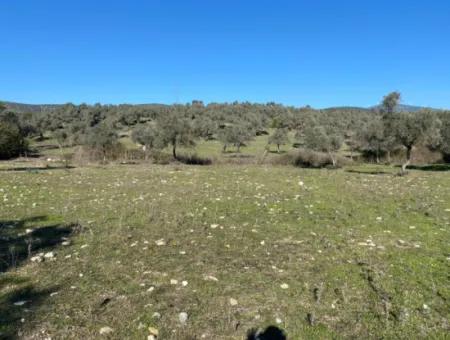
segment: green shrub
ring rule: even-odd
[[[290,152],[274,160],[275,163],[279,165],[288,165],[290,164],[294,166],[308,168],[337,168],[341,167],[346,164],[350,163],[350,161],[343,157],[336,157],[334,165],[333,160],[329,154],[310,150],[301,148],[295,151]]]
[[[27,142],[18,126],[10,122],[0,121],[0,159],[8,159],[20,156],[26,152],[28,148]]]

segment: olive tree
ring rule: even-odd
[[[314,151],[324,152],[328,154],[331,160],[334,167],[337,165],[337,158],[336,153],[341,147],[343,142],[343,138],[342,134],[330,127],[321,126],[320,124],[305,131],[305,147]]]
[[[226,152],[226,150],[229,145],[234,145],[237,149],[238,154],[242,145],[245,145],[245,143],[253,139],[254,133],[252,128],[243,124],[235,124],[226,126],[219,131],[218,135],[218,139],[222,142],[223,146],[223,152]]]
[[[442,125],[440,131],[441,136],[440,151],[444,154],[444,158],[450,158],[450,112],[445,112],[447,113],[442,114],[441,119]]]
[[[158,135],[157,131],[154,126],[150,125],[142,125],[135,128],[132,132],[131,139],[132,137],[133,142],[141,144],[145,153],[146,160],[149,152],[154,148],[156,143],[158,139]]]
[[[405,175],[407,167],[411,161],[413,147],[420,143],[426,145],[430,145],[434,146],[440,143],[440,126],[441,124],[435,113],[430,111],[424,112],[420,111],[415,113],[407,112],[399,112],[394,114],[390,119],[390,125],[391,131],[397,143],[404,147],[406,151],[405,161],[402,165],[401,169],[401,173]]]
[[[6,111],[6,109],[3,105],[0,109],[0,159],[7,159],[11,158],[16,157],[27,151],[28,145],[24,135],[21,129],[18,118],[14,113]]]
[[[107,124],[106,122],[102,122],[89,129],[86,134],[84,140],[86,145],[101,152],[104,162],[106,159],[108,151],[113,150],[119,144],[118,139],[118,135],[111,125]]]
[[[194,146],[196,137],[192,125],[192,119],[185,116],[185,110],[183,106],[177,106],[176,110],[168,112],[168,113],[160,117],[157,121],[156,128],[158,132],[155,144],[158,148],[163,148],[169,146],[172,148],[172,154],[175,159],[177,159],[177,148],[179,145],[188,146]]]
[[[395,91],[390,93],[383,97],[381,104],[381,109],[383,121],[383,125],[384,135],[386,139],[386,142],[391,141],[391,143],[386,143],[386,149],[388,161],[390,164],[390,158],[391,152],[398,146],[395,142],[395,132],[392,125],[394,115],[399,104],[401,100],[401,96],[400,92]]]
[[[280,145],[284,145],[288,143],[289,143],[288,130],[285,128],[277,128],[274,132],[269,138],[269,141],[268,139],[269,144],[275,144],[277,147],[277,152],[280,153]]]
[[[384,114],[390,114],[394,113],[401,100],[401,96],[400,92],[394,91],[383,97],[383,99],[381,105],[381,109]]]
[[[387,152],[391,143],[392,138],[386,135],[385,131],[385,127],[381,117],[376,116],[366,124],[362,129],[357,132],[356,140],[360,150],[374,154],[376,159],[376,163],[380,163],[380,154]]]

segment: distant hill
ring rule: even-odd
[[[371,108],[358,107],[350,106],[340,106],[336,107],[329,107],[321,110],[324,111],[369,111],[373,109]]]
[[[431,108],[419,106],[415,106],[403,104],[401,104],[397,106],[396,111],[399,112],[417,112],[425,109],[434,110],[440,110],[442,109]],[[372,107],[369,109],[374,109],[376,110],[381,108],[381,105],[377,105]]]
[[[3,101],[0,100],[8,109],[16,112],[23,113],[40,113],[52,111],[63,105],[64,104],[28,104]],[[346,111],[367,111],[380,109],[381,105],[377,105],[366,108],[362,107],[344,106],[332,107],[321,109],[324,111],[335,111],[339,110]],[[397,108],[397,112],[416,112],[425,109],[437,110],[441,110],[441,109],[421,107],[422,106],[416,106],[401,104]],[[136,106],[146,107],[159,106],[165,106],[165,104],[137,104]]]
[[[27,104],[19,103],[4,101],[0,101],[1,102],[10,110],[15,112],[24,113],[37,113],[48,112],[54,110],[60,106],[62,105],[57,104]]]

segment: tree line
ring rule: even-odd
[[[446,111],[426,110],[415,112],[404,112],[396,110],[401,100],[400,92],[392,92],[383,98],[380,105],[374,109],[344,108],[317,110],[308,106],[300,108],[273,103],[259,104],[244,102],[205,104],[199,100],[188,104],[160,105],[82,105],[66,104],[41,113],[15,113],[0,107],[0,158],[10,158],[22,153],[27,149],[27,138],[41,139],[50,134],[57,142],[60,147],[82,145],[100,150],[104,153],[118,145],[121,132],[130,131],[133,141],[142,145],[146,153],[151,155],[152,151],[170,148],[173,158],[178,159],[178,146],[194,146],[199,139],[220,141],[224,152],[233,148],[237,153],[257,135],[272,133],[268,138],[268,142],[280,150],[280,145],[291,144],[311,150],[328,154],[334,166],[337,155],[344,143],[351,149],[373,157],[377,163],[383,158],[389,161],[391,153],[403,150],[405,154],[404,171],[411,161],[414,146],[422,145],[442,152],[446,159],[450,153],[450,113]]]

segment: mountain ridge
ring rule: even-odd
[[[65,104],[30,104],[7,101],[1,101],[0,99],[0,103],[3,103],[7,109],[20,113],[41,113],[55,110]],[[397,112],[415,112],[426,109],[431,110],[440,111],[445,109],[432,108],[428,107],[411,105],[405,104],[399,104],[396,109]],[[319,109],[324,111],[331,110],[378,110],[381,108],[381,104],[368,107],[348,106],[336,106]],[[125,104],[117,104],[120,105],[130,105],[143,106],[162,105],[166,105],[164,104],[153,103],[145,104]]]

